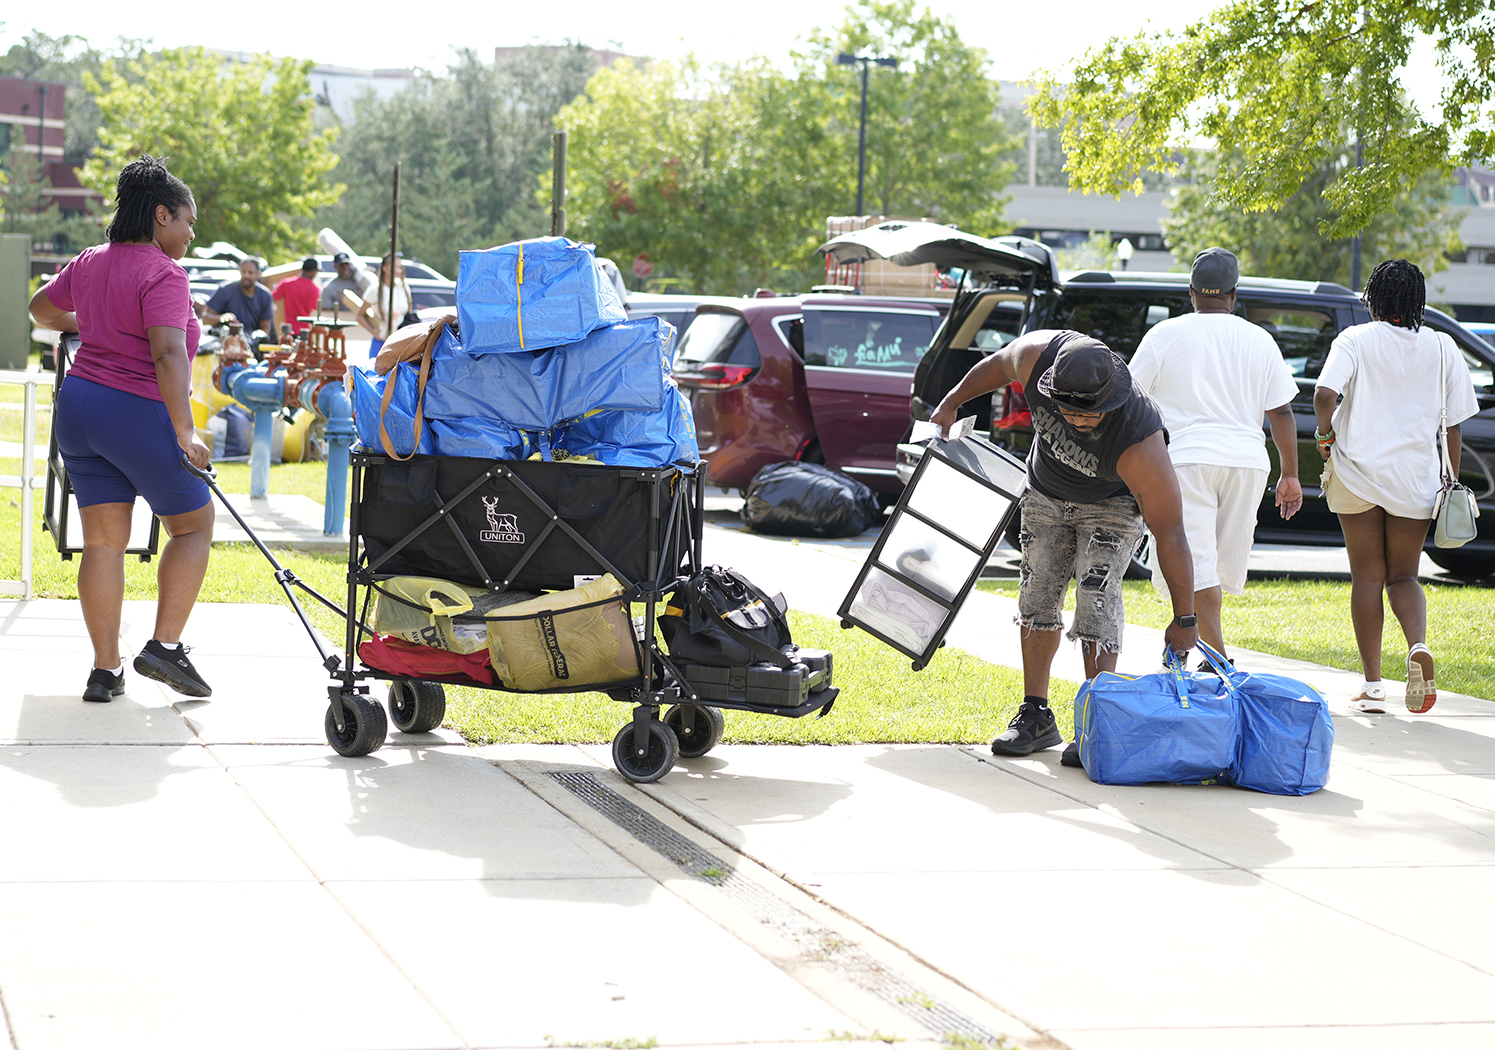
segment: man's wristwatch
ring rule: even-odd
[[[1173,625],[1186,628],[1195,628],[1197,625],[1197,614],[1186,614],[1175,617],[1172,622]]]

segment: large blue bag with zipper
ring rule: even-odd
[[[559,236],[515,242],[482,251],[460,251],[456,296],[457,311],[465,352],[474,355],[534,351],[578,342],[597,329],[627,320],[626,309],[597,263],[591,247]]]
[[[1284,795],[1305,795],[1323,788],[1328,780],[1335,731],[1325,698],[1314,687],[1288,676],[1237,671],[1220,653],[1201,641],[1199,648],[1223,682],[1237,693],[1240,715],[1240,730],[1235,757],[1224,778],[1227,783],[1261,792]]]
[[[566,427],[557,440],[557,446],[578,456],[590,456],[608,465],[659,468],[675,464],[697,464],[700,456],[690,403],[671,381],[665,404],[659,411],[608,411],[593,413]]]
[[[466,352],[467,329],[462,329],[462,343],[447,328],[435,346],[425,400],[425,418],[455,420],[473,417],[497,419],[524,430],[549,430],[593,411],[658,411],[666,405],[674,389],[669,373],[675,328],[654,315],[599,328],[581,341],[548,349],[515,353],[472,355]]]
[[[1240,733],[1240,709],[1236,691],[1216,676],[1189,674],[1176,654],[1167,653],[1168,668],[1154,674],[1139,676],[1102,672],[1083,684],[1075,700],[1075,718],[1081,762],[1090,778],[1100,784],[1135,785],[1154,783],[1199,784],[1220,782],[1235,761]]]
[[[403,457],[413,453],[433,454],[435,450],[429,419],[425,420],[418,446],[415,440],[415,418],[419,388],[419,369],[417,364],[404,361],[384,376],[373,375],[355,367],[350,369],[355,430],[360,444],[367,451],[383,455],[386,451],[380,437],[382,401],[387,384],[394,384],[394,389],[388,410],[382,412],[383,423],[395,453]]]

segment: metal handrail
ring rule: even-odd
[[[21,492],[21,563],[19,580],[0,579],[0,596],[17,596],[24,600],[32,598],[32,578],[34,511],[34,491],[38,487],[35,468],[36,424],[36,387],[41,382],[52,383],[53,376],[43,373],[0,371],[0,383],[25,386],[21,465],[21,475],[0,475],[0,488],[19,488]]]

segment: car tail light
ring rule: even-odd
[[[700,366],[698,371],[676,371],[673,375],[677,381],[700,389],[715,390],[726,390],[745,384],[758,370],[749,366],[718,363],[705,363]]]
[[[1004,389],[1000,417],[992,425],[992,430],[1031,427],[1032,423],[1031,415],[1021,383],[1013,382]]]

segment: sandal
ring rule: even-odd
[[[1407,680],[1405,703],[1408,710],[1413,713],[1425,713],[1433,707],[1437,698],[1434,676],[1434,658],[1424,643],[1417,643],[1411,647],[1407,660]]]

